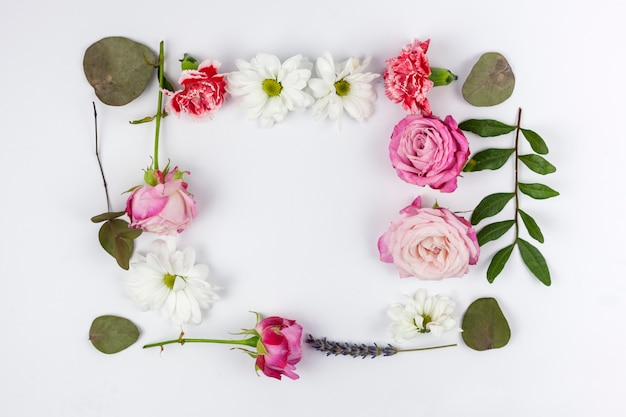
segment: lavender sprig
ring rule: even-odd
[[[401,352],[405,352],[427,350],[456,346],[456,344],[452,344],[440,346],[401,350],[390,344],[386,346],[380,346],[375,343],[371,345],[363,344],[340,342],[330,341],[325,338],[318,339],[309,334],[306,343],[310,345],[316,350],[325,353],[327,357],[332,354],[336,356],[340,355],[347,356],[364,358],[369,357],[373,358],[381,356],[391,356]]]

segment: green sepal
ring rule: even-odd
[[[199,66],[199,63],[197,59],[190,55],[186,53],[184,53],[184,55],[183,59],[179,60],[181,63],[181,68],[183,71],[188,70],[197,70]]]
[[[555,197],[560,195],[559,192],[543,184],[535,183],[518,183],[518,187],[521,192],[535,199],[545,199]]]
[[[544,243],[544,237],[539,227],[534,219],[529,215],[520,209],[518,209],[519,214],[530,236],[534,239],[541,243]]]
[[[488,282],[493,283],[496,277],[501,273],[509,258],[516,243],[514,243],[500,250],[493,256],[491,261],[488,267],[486,275]]]
[[[529,143],[531,147],[536,153],[544,155],[548,153],[548,149],[547,145],[543,139],[535,132],[531,130],[527,129],[521,129],[523,135]]]
[[[472,156],[463,169],[463,172],[469,172],[485,170],[485,169],[494,170],[501,168],[515,151],[514,148],[503,149],[491,148],[479,152]]]
[[[477,240],[480,247],[487,243],[491,241],[496,240],[506,233],[515,223],[515,220],[506,220],[487,225],[480,230],[477,234]]]
[[[516,127],[502,123],[498,121],[490,119],[469,119],[459,124],[458,127],[462,130],[471,132],[483,137],[493,137],[498,136],[512,132]]]
[[[545,175],[556,172],[556,167],[549,162],[541,156],[534,154],[529,154],[525,155],[521,155],[517,158],[521,161],[530,169],[538,174]]]
[[[155,170],[149,169],[151,170],[146,170],[144,174],[144,182],[149,185],[154,186],[155,186],[159,183],[158,176]]]
[[[104,221],[111,220],[119,217],[125,214],[125,211],[121,211],[119,212],[106,212],[92,217],[91,220],[94,223],[100,223]]]
[[[128,222],[120,219],[112,219],[106,221],[101,227],[99,231],[99,240],[101,245],[105,251],[115,258],[119,266],[123,269],[128,270],[130,258],[134,250],[134,240],[141,235],[142,230],[130,228]]]
[[[515,193],[496,193],[487,196],[481,200],[474,210],[471,217],[470,221],[472,225],[477,225],[481,220],[495,215],[501,211],[505,206],[515,195]]]
[[[459,78],[449,70],[442,68],[431,68],[431,75],[427,78],[434,83],[434,86],[443,86],[448,85]]]
[[[545,259],[538,249],[528,242],[518,237],[517,241],[521,257],[523,261],[528,268],[537,278],[542,283],[547,286],[551,286],[551,279],[549,270]]]

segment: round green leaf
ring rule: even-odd
[[[84,55],[83,66],[87,80],[94,89],[97,96],[103,103],[115,106],[125,105],[139,96],[146,88],[154,71],[154,66],[149,63],[156,63],[156,56],[148,47],[124,37],[106,37],[88,47]]]
[[[473,67],[462,88],[462,94],[466,101],[473,105],[482,107],[500,104],[510,97],[514,89],[515,83],[515,77],[509,64],[504,56],[496,52],[490,52],[482,55]]]
[[[462,327],[463,330],[462,337],[466,345],[475,350],[481,351],[499,348],[503,347],[509,342],[511,334],[508,323],[497,302],[494,298],[481,298],[474,301],[468,308],[463,318]]]
[[[112,354],[122,351],[136,342],[139,336],[139,330],[136,325],[129,320],[121,317],[109,315],[105,315],[96,318],[92,323],[89,333],[89,338],[95,348],[106,354]]]

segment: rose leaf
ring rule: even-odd
[[[535,183],[518,183],[519,190],[523,193],[535,199],[545,199],[555,197],[560,195],[559,192],[543,184]]]
[[[545,155],[549,152],[547,145],[541,136],[540,136],[535,132],[531,130],[527,129],[521,129],[523,135],[530,144],[532,149],[539,154]]]
[[[519,208],[518,211],[521,218],[530,236],[534,239],[541,243],[544,243],[544,237],[539,227],[534,218],[529,215]]]
[[[477,234],[477,240],[480,247],[487,243],[491,241],[496,240],[506,233],[513,226],[515,222],[514,220],[506,220],[487,225],[480,230]]]
[[[514,197],[515,193],[496,193],[487,196],[481,200],[472,213],[470,221],[472,225],[476,225],[485,218],[493,216],[500,212],[509,201]]]
[[[521,155],[517,158],[521,161],[530,169],[535,172],[541,175],[545,175],[556,172],[556,167],[549,162],[541,156],[534,154],[528,154],[526,155]]]
[[[542,283],[547,286],[551,286],[551,279],[549,270],[545,259],[538,249],[525,240],[518,238],[517,241],[521,256],[523,261],[528,268],[537,278]]]
[[[515,151],[515,148],[503,149],[491,148],[478,152],[472,156],[463,169],[463,172],[471,172],[485,170],[485,169],[494,170],[501,168]]]
[[[489,52],[482,55],[473,67],[462,87],[462,94],[466,101],[472,105],[481,107],[497,105],[503,102],[511,96],[515,85],[515,77],[509,64],[504,56],[496,52]]]
[[[94,89],[96,95],[103,103],[114,106],[119,106],[127,104],[139,96],[146,88],[154,71],[154,66],[149,62],[156,62],[156,56],[148,47],[124,37],[106,37],[89,46],[85,52],[83,63],[84,73],[89,83]]]
[[[509,342],[511,335],[510,327],[495,298],[481,298],[474,301],[468,308],[464,315],[462,325],[463,330],[462,335],[463,340],[468,347],[478,351],[482,351],[504,347]]]
[[[137,326],[129,320],[121,317],[109,315],[105,315],[96,318],[92,323],[89,333],[89,339],[96,349],[106,354],[112,354],[122,351],[136,342],[139,336],[139,330]]]
[[[498,251],[493,257],[488,267],[486,275],[488,282],[493,283],[496,277],[500,274],[509,258],[516,243],[514,243]]]
[[[490,119],[469,119],[459,124],[458,127],[462,130],[471,132],[483,137],[491,137],[498,136],[512,132],[517,127],[508,125],[498,121]]]

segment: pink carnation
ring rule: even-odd
[[[417,197],[411,205],[400,211],[400,217],[391,223],[390,228],[379,238],[378,245],[381,262],[394,263],[401,277],[413,276],[423,280],[438,280],[451,277],[461,277],[469,271],[469,265],[475,265],[478,260],[480,250],[475,231],[469,222],[465,219],[444,208],[421,208],[421,198]]]
[[[394,127],[389,147],[390,159],[400,178],[407,182],[421,186],[429,186],[442,192],[453,192],[457,187],[457,178],[468,159],[470,153],[468,141],[452,116],[447,116],[443,121],[434,116],[408,115]]]
[[[407,111],[412,114],[418,113],[428,115],[432,113],[426,95],[434,84],[428,77],[431,75],[430,65],[426,56],[430,40],[421,42],[416,39],[412,43],[405,46],[402,50],[399,56],[386,60],[387,66],[383,73],[385,93],[390,100],[396,103],[402,103],[403,108]]]
[[[182,113],[186,113],[193,117],[202,117],[210,114],[219,108],[225,100],[226,94],[226,81],[223,74],[216,74],[221,63],[208,60],[201,63],[197,70],[187,70],[183,71],[178,82],[183,86],[183,90],[176,91],[176,93],[164,92],[172,97],[169,103],[169,110],[178,115]]]

